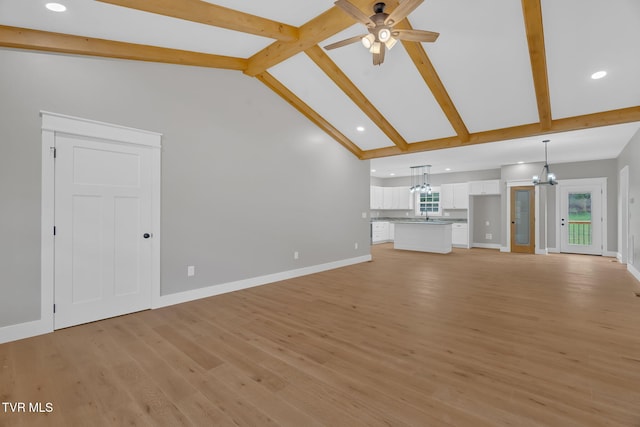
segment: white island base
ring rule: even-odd
[[[395,224],[394,248],[398,249],[446,254],[452,252],[452,223],[439,221],[425,222],[399,222]]]

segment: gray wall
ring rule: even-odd
[[[0,141],[3,150],[0,159],[0,327],[40,318],[40,219],[41,139],[39,110],[44,110],[163,133],[162,172],[162,224],[161,286],[163,295],[370,254],[368,220],[361,215],[369,210],[369,161],[359,161],[258,81],[239,72],[201,68],[7,50],[0,50]],[[186,265],[196,265],[196,277],[186,278]],[[300,260],[293,260],[293,251],[300,252]]]
[[[470,202],[472,205],[473,218],[470,218],[473,233],[471,243],[494,244],[500,244],[501,240],[502,224],[501,199],[501,195],[485,195],[481,196],[472,196]],[[491,234],[491,239],[486,238],[486,234]]]
[[[618,173],[624,166],[629,166],[629,214],[630,218],[629,225],[629,242],[631,249],[629,253],[628,263],[633,265],[637,270],[640,265],[640,130],[633,137],[624,149],[618,158],[617,165],[616,164]]]

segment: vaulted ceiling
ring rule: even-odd
[[[44,7],[46,0],[0,0],[0,46],[6,47],[237,70],[262,82],[360,159],[370,159],[607,126],[640,121],[640,1],[631,0],[426,0],[396,28],[431,30],[441,34],[435,43],[402,42],[387,53],[384,64],[374,67],[370,53],[359,43],[328,51],[322,46],[367,32],[366,28],[328,0],[155,0],[57,0],[68,7],[65,13],[53,13]],[[372,15],[373,0],[351,0],[365,14]],[[609,73],[604,79],[592,80],[590,74],[603,69]],[[398,6],[398,0],[386,0],[388,13]]]

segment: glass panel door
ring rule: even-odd
[[[561,252],[602,255],[602,185],[576,186],[560,186],[560,214]]]
[[[535,236],[534,205],[535,201],[534,194],[534,187],[511,187],[511,252],[528,253],[535,253]]]

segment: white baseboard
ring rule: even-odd
[[[506,246],[501,246],[500,249],[501,252],[510,252],[510,248]]]
[[[547,252],[550,253],[560,253],[560,250],[557,248],[547,248]]]
[[[0,344],[13,341],[44,334],[52,332],[53,328],[51,323],[41,320],[35,320],[14,325],[6,326],[0,328]]]
[[[476,248],[496,249],[498,249],[502,250],[502,248],[500,244],[488,243],[472,243],[471,247]]]
[[[637,280],[640,282],[640,271],[630,264],[627,264],[627,269],[635,278]]]
[[[547,255],[548,253],[548,249],[536,249],[535,252],[536,255]]]
[[[603,256],[608,257],[617,258],[618,255],[620,255],[616,252],[610,251],[604,251],[603,254]]]
[[[618,262],[622,263],[622,254],[619,252],[616,253],[616,258]]]
[[[235,291],[263,285],[279,281],[321,272],[364,262],[371,261],[371,255],[368,255],[359,257],[332,262],[288,271],[277,273],[206,287],[173,294],[165,295],[161,296],[152,306],[153,309],[196,300]]]

